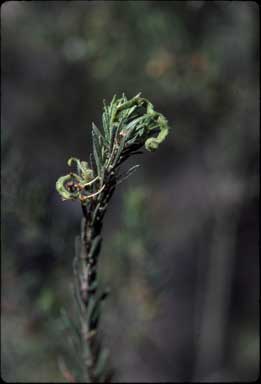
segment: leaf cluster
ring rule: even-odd
[[[102,116],[102,127],[101,131],[93,122],[92,127],[92,134],[93,154],[90,155],[90,167],[87,162],[83,162],[76,158],[70,158],[67,165],[71,165],[72,161],[76,162],[78,176],[74,173],[60,177],[55,185],[58,192],[64,200],[71,199],[75,200],[79,198],[84,205],[89,201],[89,197],[85,192],[91,192],[90,198],[99,195],[112,175],[118,183],[127,178],[137,169],[138,165],[136,165],[123,174],[118,174],[119,166],[130,156],[138,153],[143,146],[149,151],[154,151],[165,139],[168,134],[169,129],[167,120],[163,115],[154,110],[153,104],[139,94],[128,100],[124,93],[120,99],[114,96],[108,106],[104,100],[104,108]]]
[[[139,94],[128,100],[124,93],[121,98],[114,97],[108,106],[104,100],[104,109],[102,117],[102,132],[93,124],[92,132],[93,144],[93,151],[97,173],[102,178],[104,171],[110,171],[117,168],[125,159],[145,145],[145,147],[149,152],[157,149],[159,144],[166,138],[169,129],[167,121],[163,115],[155,111],[153,106],[147,99],[143,98]]]

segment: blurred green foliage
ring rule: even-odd
[[[2,128],[1,132],[2,232],[2,376],[5,381],[62,382],[63,378],[58,370],[57,357],[69,353],[61,325],[60,308],[65,306],[69,313],[75,313],[71,291],[74,238],[79,232],[80,208],[72,203],[62,205],[54,189],[55,182],[64,169],[64,164],[69,154],[87,160],[91,149],[91,121],[100,128],[102,101],[124,91],[129,98],[141,91],[167,118],[173,129],[167,140],[155,155],[142,158],[139,162],[142,166],[127,184],[120,185],[106,218],[104,246],[100,266],[104,282],[112,287],[112,293],[105,307],[104,331],[119,371],[119,381],[188,381],[193,379],[250,381],[257,379],[259,356],[256,345],[259,338],[258,214],[259,194],[259,10],[256,2],[158,1],[98,1],[86,2],[40,1],[24,2],[12,1],[3,3],[1,10],[2,62]],[[215,270],[214,283],[209,280],[211,270]]]

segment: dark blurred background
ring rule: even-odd
[[[6,382],[64,382],[56,360],[69,353],[71,346],[67,343],[60,316],[61,307],[75,313],[71,291],[74,239],[80,229],[81,210],[78,203],[61,201],[55,190],[56,179],[67,172],[66,160],[71,156],[88,159],[91,148],[91,122],[101,125],[102,100],[124,92],[129,98],[141,91],[169,121],[172,132],[156,153],[146,153],[130,161],[128,165],[139,163],[142,167],[125,183],[120,185],[114,196],[105,221],[103,246],[100,262],[100,279],[102,284],[111,286],[111,294],[104,308],[102,324],[105,344],[110,347],[112,361],[118,372],[115,381],[132,382],[211,381],[249,381],[257,379],[259,372],[259,273],[258,244],[259,216],[259,8],[255,2],[201,1],[67,1],[8,1],[1,6],[2,62],[2,284],[1,375]]]

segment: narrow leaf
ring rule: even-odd
[[[95,376],[97,377],[101,377],[101,375],[105,372],[109,356],[109,351],[107,348],[103,348],[105,349],[102,349],[98,357],[98,358],[94,372]]]
[[[102,239],[101,236],[97,236],[93,241],[92,244],[89,254],[88,258],[89,256],[90,260],[91,258],[95,260],[98,255],[100,251],[101,243]]]
[[[109,142],[110,135],[109,126],[110,120],[108,111],[108,107],[106,105],[105,100],[103,101],[104,107],[104,111],[102,115],[103,127],[104,134],[107,141]]]
[[[99,142],[99,139],[97,135],[93,129],[92,133],[93,145],[93,152],[98,174],[100,176],[102,164],[101,150]]]
[[[119,178],[117,182],[117,185],[121,184],[121,183],[133,174],[136,170],[136,169],[140,167],[140,165],[135,165],[132,167],[127,171],[121,175],[120,174]]]

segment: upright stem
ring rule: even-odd
[[[142,98],[139,93],[129,101],[123,93],[122,98],[118,99],[114,96],[109,106],[104,105],[104,111],[102,116],[103,128],[103,133],[93,124],[92,130],[93,154],[90,158],[91,169],[86,161],[82,161],[72,156],[67,162],[70,167],[73,161],[77,163],[77,174],[72,172],[59,178],[56,183],[56,188],[63,200],[81,200],[83,215],[80,242],[76,242],[76,256],[74,260],[75,297],[79,311],[81,327],[80,338],[84,361],[85,380],[92,382],[111,382],[112,374],[107,366],[108,360],[107,350],[102,348],[98,331],[101,303],[106,296],[106,292],[98,292],[97,268],[102,239],[101,235],[103,219],[110,200],[118,183],[125,177],[119,174],[120,165],[132,155],[139,153],[139,149],[143,147],[150,151],[157,149],[159,144],[164,140],[168,132],[168,124],[164,116],[154,110],[153,105],[146,99]],[[129,176],[137,166],[130,168],[125,175]]]
[[[84,312],[86,312],[87,316],[81,316],[81,333],[84,363],[84,378],[90,382],[110,382],[112,375],[112,370],[108,371],[106,376],[101,377],[97,369],[102,347],[100,337],[98,333],[99,315],[99,311],[97,306],[97,314],[94,309],[106,296],[105,292],[99,295],[97,291],[98,284],[97,271],[98,259],[101,247],[102,239],[101,234],[103,218],[107,208],[110,199],[115,189],[116,181],[113,171],[106,177],[107,179],[103,193],[95,200],[91,200],[88,205],[82,205],[83,216],[81,230],[81,248],[79,260],[76,261],[78,266],[76,276],[76,283],[79,289],[79,294],[80,306],[84,308]]]

